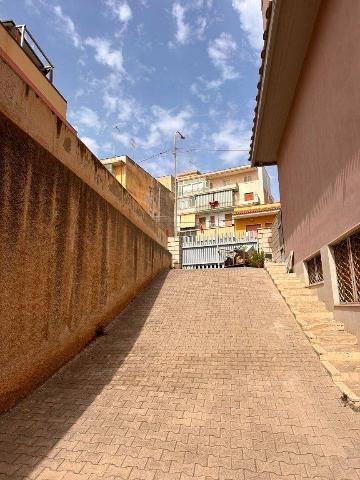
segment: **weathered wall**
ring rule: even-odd
[[[51,373],[78,351],[93,337],[97,325],[108,323],[140,289],[160,271],[170,267],[171,257],[166,250],[137,227],[52,155],[0,113],[0,277],[1,309],[0,362],[0,409],[6,408],[27,391]]]
[[[167,237],[163,231],[132,196],[106,169],[77,136],[73,128],[57,116],[19,75],[12,70],[7,63],[0,58],[0,110],[9,118],[47,150],[51,152],[62,164],[66,166],[103,198],[118,210],[129,220],[163,247],[167,249]]]
[[[271,229],[269,228],[262,228],[258,229],[258,234],[259,250],[264,252],[266,256],[267,255],[272,256],[272,252],[271,245],[272,241],[271,234]]]
[[[360,75],[360,63],[356,56],[360,42],[360,30],[358,26],[358,20],[360,16],[360,2],[356,0],[330,0],[323,2],[298,87],[279,154],[279,178],[283,216],[284,234],[287,254],[293,249],[295,264],[317,252],[324,246],[360,223],[360,115],[359,111],[360,97],[359,81]]]
[[[173,234],[174,216],[174,196],[172,192],[153,177],[128,157],[126,157],[125,173],[126,175],[126,188],[143,208],[155,219],[163,230],[168,231],[169,235]]]
[[[281,217],[281,211],[276,216],[273,222],[271,229],[271,244],[272,256],[274,257],[271,259],[275,262],[283,262],[285,259],[284,252],[283,237]]]
[[[57,90],[53,84],[42,74],[11,35],[7,31],[4,26],[0,24],[0,56],[12,63],[13,67],[17,68],[19,73],[25,77],[29,83],[36,87],[37,93],[42,96],[44,100],[48,102],[55,111],[65,119],[66,118],[67,102]]]

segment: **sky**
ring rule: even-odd
[[[51,60],[55,66],[54,83],[68,102],[68,119],[86,145],[100,158],[127,154],[154,176],[173,174],[172,144],[174,132],[178,130],[185,136],[185,140],[178,140],[178,171],[197,169],[203,172],[247,164],[262,44],[262,22],[260,0],[0,0],[0,19],[13,19],[18,24],[25,24]],[[279,199],[276,167],[268,167],[274,198]]]

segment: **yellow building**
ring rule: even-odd
[[[158,222],[165,232],[170,236],[173,234],[174,222],[174,194],[162,183],[153,177],[129,157],[125,155],[100,160],[103,164],[153,219]],[[170,185],[173,177],[169,176],[166,182]]]
[[[248,208],[273,203],[270,186],[270,180],[266,170],[260,167],[256,168],[246,165],[237,167],[202,173],[196,170],[179,173],[177,180],[177,200],[178,228],[183,235],[211,237],[218,235],[234,234],[236,230],[234,214],[237,208],[241,207]]]
[[[74,130],[66,121],[67,102],[55,87],[53,83],[53,76],[54,66],[38,44],[25,25],[16,25],[13,20],[0,22],[0,57],[26,82],[57,116],[73,130]]]
[[[276,216],[280,210],[280,204],[278,201],[277,203],[273,203],[258,205],[236,207],[233,214],[235,231],[237,233],[242,233],[254,231],[255,232],[261,228],[270,228]]]

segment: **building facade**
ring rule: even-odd
[[[164,232],[169,236],[173,235],[174,223],[174,195],[172,191],[163,184],[153,177],[129,157],[125,155],[123,156],[117,156],[101,160],[103,164],[115,177],[153,219],[160,225]],[[170,186],[172,177],[168,177]]]
[[[273,198],[271,193],[269,176],[264,168],[254,168],[247,166],[237,167],[204,173],[195,170],[179,174],[177,180],[178,229],[183,235],[210,236],[235,233],[251,231],[256,235],[256,228],[247,228],[251,222],[238,224],[235,218],[236,208],[241,206],[250,207],[273,203]],[[263,224],[258,217],[254,225]]]
[[[360,40],[358,21],[360,14],[360,2],[356,0],[304,0],[300,2],[288,2],[284,0],[264,2],[265,32],[265,46],[263,52],[251,150],[252,166],[261,166],[274,164],[278,166],[282,212],[281,223],[286,258],[293,254],[295,272],[302,277],[334,313],[337,320],[344,322],[345,327],[360,338],[360,139],[359,135],[360,119],[358,108],[360,101],[360,62],[356,54]]]
[[[54,66],[38,44],[25,25],[18,25],[12,20],[0,22],[0,56],[39,96],[63,122],[66,118],[67,102],[53,84]],[[74,131],[74,129],[66,122],[67,126]]]

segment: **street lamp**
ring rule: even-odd
[[[174,237],[177,237],[177,163],[176,150],[177,152],[176,145],[176,140],[178,137],[183,140],[185,139],[185,136],[183,135],[178,131],[177,130],[174,134],[173,141],[173,146],[174,168],[174,173],[175,193],[174,214]]]

